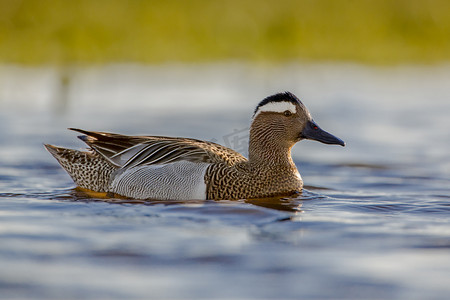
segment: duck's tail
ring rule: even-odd
[[[108,188],[111,175],[117,168],[109,163],[98,155],[92,152],[87,152],[53,146],[54,145],[44,144],[45,148],[55,157],[60,164],[67,172],[79,187],[91,190],[97,192],[108,192]]]

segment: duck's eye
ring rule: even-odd
[[[284,113],[284,116],[288,117],[292,115],[292,112],[288,110],[284,111],[283,115]]]

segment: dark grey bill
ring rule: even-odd
[[[323,130],[313,121],[308,121],[308,122],[301,134],[300,137],[306,139],[314,140],[327,144],[337,144],[342,146],[346,146],[344,141],[329,133]]]

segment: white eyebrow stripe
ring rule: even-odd
[[[280,102],[271,102],[259,107],[256,113],[253,118],[256,118],[257,115],[262,112],[273,112],[282,113],[287,110],[294,114],[296,113],[296,106],[292,103],[288,101],[284,101]]]

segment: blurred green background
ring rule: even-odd
[[[190,0],[153,1],[131,0],[80,0],[68,1],[46,0],[0,0],[0,63],[43,64],[83,64],[121,62],[154,63],[177,62],[205,62],[231,60],[261,62],[322,61],[352,61],[371,64],[434,63],[450,60],[450,0],[305,0],[301,1],[287,0],[230,0],[226,1]]]

